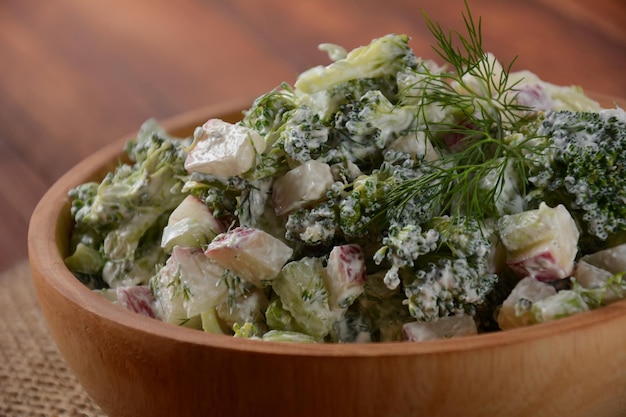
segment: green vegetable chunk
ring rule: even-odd
[[[338,60],[326,67],[314,67],[301,74],[295,84],[296,89],[309,94],[328,89],[335,84],[361,78],[374,78],[396,73],[407,65],[414,65],[415,57],[408,45],[409,38],[405,35],[395,35],[391,34],[374,40],[368,45],[353,50],[344,58]]]
[[[127,143],[126,152],[132,163],[122,163],[113,171],[106,175],[101,183],[88,183],[77,187],[68,193],[73,200],[71,211],[76,223],[71,240],[78,246],[78,241],[88,245],[91,249],[102,253],[103,264],[100,272],[105,283],[110,287],[145,284],[154,273],[157,266],[165,262],[166,256],[160,248],[160,237],[168,215],[184,198],[182,176],[186,174],[182,164],[186,155],[185,147],[190,142],[169,137],[154,121],[147,121],[141,128],[136,138]],[[74,262],[75,258],[70,258],[70,262]]]
[[[621,108],[603,109],[577,86],[556,86],[527,71],[515,71],[483,48],[480,20],[474,20],[466,3],[465,32],[448,31],[425,15],[427,28],[435,38],[434,50],[443,63],[414,56],[407,35],[388,34],[350,51],[333,44],[320,45],[332,62],[303,71],[292,86],[285,82],[254,100],[239,122],[211,118],[196,128],[192,138],[178,139],[169,136],[152,120],[125,146],[126,156],[99,182],[85,182],[69,192],[74,223],[66,265],[82,282],[106,296],[144,285],[149,282],[158,318],[169,323],[260,341],[339,343],[418,341],[536,324],[607,305],[625,296],[626,210],[626,113]]]
[[[322,340],[331,330],[334,320],[334,316],[329,307],[327,290],[324,285],[323,277],[324,271],[322,261],[317,258],[306,257],[296,261],[291,262],[284,266],[278,276],[274,279],[273,288],[280,299],[285,310],[289,312],[302,331],[318,340]]]
[[[598,112],[577,112],[571,111],[549,112],[541,119],[538,134],[546,137],[547,145],[544,152],[533,159],[530,181],[537,187],[533,195],[536,199],[543,199],[549,203],[553,200],[563,201],[577,219],[584,227],[587,249],[592,249],[608,239],[626,232],[626,177],[623,173],[626,166],[626,117],[623,110],[611,109]]]

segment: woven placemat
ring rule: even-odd
[[[26,417],[35,416],[50,417],[105,416],[84,391],[60,355],[53,340],[49,334],[43,317],[38,305],[32,282],[28,263],[24,262],[0,275],[0,417]]]

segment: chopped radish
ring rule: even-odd
[[[293,250],[280,240],[259,229],[239,227],[228,232],[220,234],[210,243],[205,252],[206,256],[213,260],[225,268],[230,270],[243,279],[259,287],[263,286],[265,281],[274,279],[282,267],[291,257]]]
[[[556,107],[554,101],[544,87],[542,83],[536,82],[537,83],[525,84],[520,85],[518,89],[517,100],[520,105],[529,107],[535,110],[540,110],[545,111],[552,110]]]
[[[155,305],[158,313],[157,315],[161,320],[172,324],[179,325],[185,322],[188,318],[183,303],[183,294],[180,290],[180,281],[177,276],[178,266],[176,259],[172,255],[168,260],[164,266],[159,270],[158,274],[151,279],[150,284],[152,288],[155,299]]]
[[[563,204],[551,209],[543,202],[538,209],[528,211],[513,215],[503,216],[498,223],[500,237],[507,250],[506,264],[521,277],[530,276],[540,280],[546,281],[564,278],[572,274],[574,266],[574,261],[577,251],[579,232],[575,222]]]
[[[611,248],[606,249],[584,256],[578,261],[574,275],[577,282],[585,288],[590,288],[601,287],[605,285],[606,281],[616,274],[626,271],[626,244],[622,244]],[[612,290],[608,289],[601,300],[605,304],[620,300],[622,298]]]
[[[388,148],[397,151],[410,154],[414,159],[418,160],[433,161],[440,158],[438,151],[433,146],[431,141],[427,138],[425,133],[417,130],[416,132],[405,135],[398,138],[393,142],[392,142]]]
[[[537,280],[531,277],[525,277],[517,283],[511,293],[504,302],[498,312],[497,320],[500,328],[504,330],[527,325],[532,324],[533,320],[530,309],[533,303],[556,294],[555,288],[549,284]]]
[[[577,264],[574,276],[577,283],[586,288],[592,289],[593,288],[603,287],[608,279],[609,280],[614,274],[604,269],[591,264],[582,259]],[[613,291],[609,289],[607,289],[602,298],[602,304],[608,304],[615,301],[619,301],[621,297]]]
[[[223,231],[222,225],[217,221],[207,206],[201,200],[194,196],[188,195],[174,210],[169,217],[167,226],[163,230],[161,245],[169,254],[175,245],[199,248],[208,243],[216,236]]]
[[[518,276],[529,276],[542,281],[549,281],[564,278],[570,275],[573,267],[573,263],[561,263],[558,257],[554,250],[554,247],[548,244],[534,247],[527,252],[521,253],[518,257],[508,259],[507,264]]]
[[[157,303],[164,321],[176,324],[180,324],[186,320],[200,315],[204,311],[215,307],[225,301],[229,289],[222,281],[225,271],[221,266],[211,260],[199,249],[175,246],[171,256],[152,283]]]
[[[152,318],[156,318],[155,305],[154,306],[155,300],[148,286],[131,286],[127,287],[117,287],[115,291],[118,304],[132,311]]]
[[[309,203],[319,201],[323,199],[327,190],[331,186],[334,181],[330,166],[325,163],[311,160],[289,171],[274,182],[272,196],[275,209],[277,215],[281,215],[287,213],[304,206]]]
[[[199,172],[214,175],[218,177],[227,177],[239,175],[247,171],[253,167],[257,153],[262,153],[265,149],[265,141],[258,132],[243,126],[226,122],[219,119],[210,119],[201,127],[200,136],[186,158],[185,167],[189,172]]]
[[[582,257],[582,260],[590,264],[603,269],[613,274],[615,274],[626,271],[626,244],[622,244],[617,246],[599,251]]]
[[[335,246],[330,253],[326,269],[326,286],[329,293],[329,306],[333,309],[344,309],[350,306],[355,299],[363,292],[366,278],[365,259],[363,250],[360,245],[356,244],[345,244],[347,245]]]

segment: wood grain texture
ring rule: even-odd
[[[26,257],[26,229],[34,205],[53,182],[80,160],[111,141],[136,129],[147,117],[161,118],[232,98],[252,98],[278,85],[281,81],[294,82],[297,73],[328,60],[317,48],[318,43],[331,42],[351,48],[370,42],[371,38],[392,32],[410,34],[416,54],[434,58],[431,48],[432,38],[424,26],[421,9],[450,29],[462,29],[463,1],[415,0],[270,0],[251,2],[246,0],[108,1],[57,0],[50,2],[3,0],[0,4],[0,244],[0,271]],[[626,78],[622,77],[626,59],[626,7],[622,0],[527,0],[470,0],[474,16],[482,16],[485,47],[506,62],[518,55],[517,68],[528,68],[552,83],[581,85],[587,90],[626,97]]]

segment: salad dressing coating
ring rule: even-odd
[[[514,72],[482,49],[476,27],[470,15],[463,50],[453,48],[453,38],[427,20],[445,65],[415,56],[405,35],[388,34],[352,51],[330,44],[322,45],[332,63],[303,72],[292,87],[286,83],[257,98],[236,125],[214,119],[197,128],[193,138],[172,138],[151,120],[125,148],[132,162],[121,165],[101,182],[81,184],[71,191],[74,226],[67,265],[86,285],[130,309],[175,324],[238,337],[308,343],[380,342],[455,337],[539,323],[586,311],[623,298],[626,287],[622,270],[609,269],[604,260],[623,252],[626,233],[626,117],[623,109],[602,109],[579,88],[549,84],[527,71]]]

